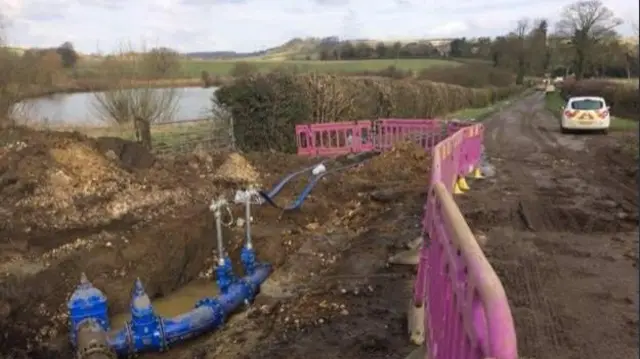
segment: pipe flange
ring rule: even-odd
[[[96,342],[91,342],[77,351],[77,355],[78,359],[90,359],[94,355],[99,355],[99,357],[106,357],[110,359],[117,359],[116,355],[111,349],[111,348],[104,344]]]

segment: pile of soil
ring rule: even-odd
[[[409,182],[420,181],[424,182],[431,165],[431,159],[428,152],[413,142],[402,142],[395,145],[393,148],[370,160],[362,167],[358,169],[359,174],[374,178],[379,181],[407,181]]]
[[[0,212],[1,231],[30,232],[53,231],[80,227],[104,225],[129,215],[146,216],[141,212],[146,208],[169,202],[176,204],[188,198],[186,189],[174,185],[166,186],[172,179],[164,178],[164,186],[159,184],[156,176],[150,176],[154,159],[150,153],[137,144],[112,138],[102,139],[91,139],[77,133],[63,133],[26,131],[21,139],[7,144],[2,148],[0,158],[0,194],[4,211]],[[136,166],[146,169],[146,173],[136,172]]]
[[[259,174],[256,170],[250,163],[250,162],[241,155],[237,153],[231,153],[219,168],[214,176],[214,179],[223,182],[231,184],[254,185],[258,185],[260,180]]]

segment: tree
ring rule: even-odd
[[[0,13],[0,126],[11,125],[15,123],[24,107],[21,102],[30,88],[38,80],[34,70],[36,67],[31,63],[24,61],[23,57],[5,46],[4,27],[3,16]]]
[[[493,42],[491,46],[491,59],[494,67],[507,67],[509,64],[509,39],[504,36],[499,36]]]
[[[52,86],[56,83],[56,78],[60,75],[62,68],[62,59],[56,52],[51,50],[47,50],[40,53],[36,63],[36,71],[40,77],[39,82],[44,84],[47,86]]]
[[[164,47],[159,47],[151,50],[143,55],[143,60],[145,63],[143,67],[149,71],[149,76],[154,77],[167,77],[179,73],[181,65],[180,62],[180,56],[177,51]]]
[[[378,42],[376,45],[375,52],[378,58],[383,59],[387,57],[387,48],[384,42]]]
[[[547,45],[548,23],[545,19],[539,19],[534,21],[529,37],[530,44],[529,46],[530,70],[537,75],[542,75],[547,72],[550,64],[550,53]]]
[[[576,79],[582,79],[584,76],[589,57],[593,55],[592,51],[595,45],[614,34],[614,29],[622,23],[622,20],[616,17],[614,13],[602,4],[601,0],[582,0],[567,6],[563,10],[561,14],[561,19],[556,26],[557,31],[560,36],[572,39],[571,43],[575,51],[575,59],[574,63]]]
[[[393,45],[393,49],[392,56],[397,59],[398,58],[399,58],[402,47],[403,47],[401,42],[395,42]]]
[[[60,56],[62,60],[62,64],[64,68],[75,68],[79,57],[74,48],[71,42],[66,42],[60,45],[56,51]]]
[[[151,137],[151,125],[156,122],[169,121],[174,117],[180,96],[177,89],[158,89],[153,87],[149,79],[145,74],[151,73],[153,69],[148,68],[152,63],[145,59],[145,53],[141,56],[137,55],[131,51],[121,51],[114,56],[110,56],[108,61],[104,62],[102,67],[111,83],[109,87],[111,90],[103,92],[94,92],[93,97],[93,107],[97,116],[104,121],[126,126],[133,126],[137,141],[150,150],[152,146]]]
[[[574,49],[568,39],[554,35],[550,35],[548,41],[549,41],[550,71],[554,76],[568,76],[573,69],[575,54]]]
[[[450,55],[453,57],[458,57],[460,58],[469,56],[471,52],[470,53],[470,48],[469,44],[466,39],[467,38],[458,38],[451,41],[450,46]]]
[[[526,37],[529,27],[529,19],[523,18],[517,22],[516,28],[513,34],[514,40],[517,65],[517,69],[516,84],[521,85],[524,83],[524,78],[527,71],[528,64],[527,60],[528,56],[528,46]]]

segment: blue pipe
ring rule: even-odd
[[[268,192],[269,198],[273,198],[279,194],[284,187],[290,180],[299,175],[306,172],[311,171],[316,167],[326,162],[323,160],[317,164],[289,174],[285,177]]]
[[[285,207],[280,207],[274,202],[272,197],[268,194],[262,191],[257,191],[263,199],[272,206],[280,209],[284,211],[290,211],[299,209],[312,190],[323,177],[329,174],[344,170],[361,164],[370,158],[366,158],[366,159],[353,163],[332,169],[319,174],[313,177],[305,187],[298,197],[297,196],[293,203]]]
[[[86,280],[77,289],[69,304],[71,324],[71,338],[80,359],[87,359],[96,354],[106,355],[91,350],[96,348],[95,338],[96,331],[107,333],[104,347],[109,348],[119,356],[127,357],[146,352],[168,350],[172,345],[220,328],[228,317],[244,304],[250,304],[257,294],[260,286],[267,278],[272,270],[269,264],[258,264],[253,273],[235,281],[228,287],[226,292],[215,298],[202,298],[191,311],[172,318],[163,318],[156,315],[150,301],[139,280],[136,281],[131,307],[131,319],[121,330],[108,332],[108,319],[102,314],[106,314],[106,298]],[[92,338],[93,342],[80,339],[84,336]],[[93,298],[87,301],[89,290]],[[84,324],[97,322],[97,324],[89,326]]]

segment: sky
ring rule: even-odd
[[[85,53],[107,53],[127,47],[145,47],[166,46],[182,52],[203,51],[227,51],[250,52],[279,45],[295,37],[316,37],[337,36],[343,39],[359,39],[402,40],[406,39],[496,36],[509,32],[520,18],[546,18],[553,24],[558,18],[562,8],[573,0],[289,0],[0,0],[0,14],[4,17],[6,38],[9,44],[22,47],[54,47],[69,40],[78,51]],[[601,0],[604,4],[626,23],[617,30],[628,36],[633,34],[631,23],[638,19],[638,0]]]

